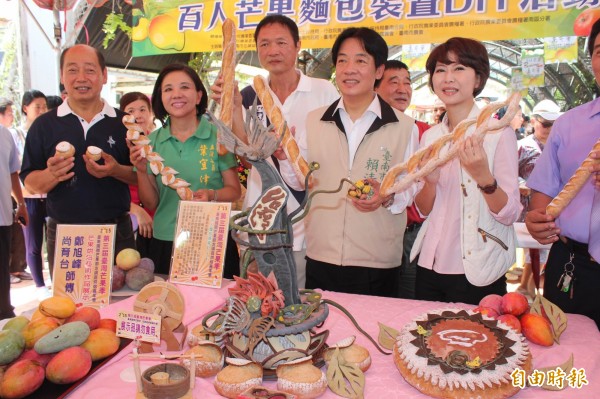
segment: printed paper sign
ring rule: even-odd
[[[119,311],[117,318],[117,328],[116,335],[119,337],[142,341],[152,343],[160,343],[161,323],[161,315],[130,311]]]
[[[112,277],[112,266],[114,262],[114,248],[116,225],[63,225],[57,225],[53,278],[53,295],[70,297],[79,306],[89,306],[99,308],[109,305]]]
[[[178,212],[169,282],[178,283],[207,287],[220,288],[222,280],[227,241],[228,228],[231,203],[184,201],[180,201]]]

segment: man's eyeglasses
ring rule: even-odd
[[[548,128],[552,127],[554,122],[553,121],[549,121],[542,118],[536,118],[536,119],[544,128]]]

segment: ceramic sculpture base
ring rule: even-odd
[[[326,341],[329,334],[328,329],[316,333],[311,330],[325,322],[329,312],[327,304],[323,304],[305,320],[299,324],[288,326],[277,323],[266,332],[260,341],[254,343],[251,353],[249,347],[249,332],[247,328],[241,332],[225,337],[224,342],[226,350],[226,356],[253,360],[263,366],[265,379],[276,379],[275,370],[279,364],[312,355],[314,364],[319,367],[323,365],[323,352],[326,347]]]

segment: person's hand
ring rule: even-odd
[[[17,222],[23,225],[24,226],[28,224],[29,223],[29,219],[27,209],[25,205],[24,204],[19,206],[18,206],[15,213],[15,222]],[[24,220],[24,223],[21,222],[21,220]]]
[[[596,188],[596,189],[600,189],[600,161],[593,163],[590,168],[591,176],[592,181]],[[591,158],[596,160],[600,160],[600,151],[593,151],[591,154]]]
[[[494,178],[489,169],[487,155],[483,147],[483,137],[477,137],[469,136],[459,145],[458,154],[462,166],[467,172],[481,187],[492,183]]]
[[[393,200],[393,195],[384,197],[380,195],[380,182],[374,179],[368,178],[370,179],[366,179],[370,186],[373,191],[373,195],[369,198],[362,199],[358,198],[352,198],[352,203],[359,211],[364,212],[372,212],[376,210],[380,207],[385,203],[389,203],[391,197]]]
[[[216,102],[216,103],[220,105],[221,103],[221,99],[223,88],[224,81],[223,80],[221,73],[219,73],[212,86],[211,84],[210,89],[210,93],[209,98]]]
[[[115,172],[119,165],[117,161],[109,154],[103,151],[101,154],[104,164],[100,164],[95,161],[91,160],[85,153],[83,156],[87,171],[93,176],[97,178],[103,178],[113,176]]]
[[[130,153],[130,162],[137,170],[141,172],[146,173],[147,167],[147,159],[141,156],[142,146],[136,146],[131,143],[127,140],[127,145],[129,149]]]
[[[531,193],[531,189],[524,184],[520,184],[522,185],[519,185],[519,191],[521,196],[529,196]]]
[[[142,208],[141,212],[136,213],[136,217],[138,222],[138,234],[146,238],[152,238],[153,221],[149,214]]]
[[[192,200],[195,201],[206,202],[210,201],[209,196],[209,190],[207,189],[200,189],[194,192],[193,193]]]
[[[279,160],[284,160],[288,159],[284,149],[283,148],[284,144],[281,140],[280,144],[277,149],[273,152],[273,156],[274,156]],[[293,125],[290,129],[290,133],[292,134],[292,137],[295,137],[295,128]]]
[[[559,240],[560,229],[556,225],[552,216],[547,214],[546,213],[544,208],[530,210],[526,215],[525,222],[527,229],[532,237],[541,244],[550,244]]]
[[[431,172],[423,177],[423,179],[425,182],[434,186],[438,183],[440,176],[440,167],[438,167]],[[419,169],[422,169],[429,161],[429,160],[433,158],[434,152],[435,151],[430,147],[419,163]]]
[[[47,161],[47,168],[54,178],[61,182],[65,181],[73,177],[75,173],[70,171],[74,166],[74,157],[65,158],[61,156],[52,156]]]

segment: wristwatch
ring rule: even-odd
[[[496,190],[498,186],[497,181],[495,178],[493,183],[482,187],[483,186],[477,185],[477,187],[485,194],[493,194]]]

